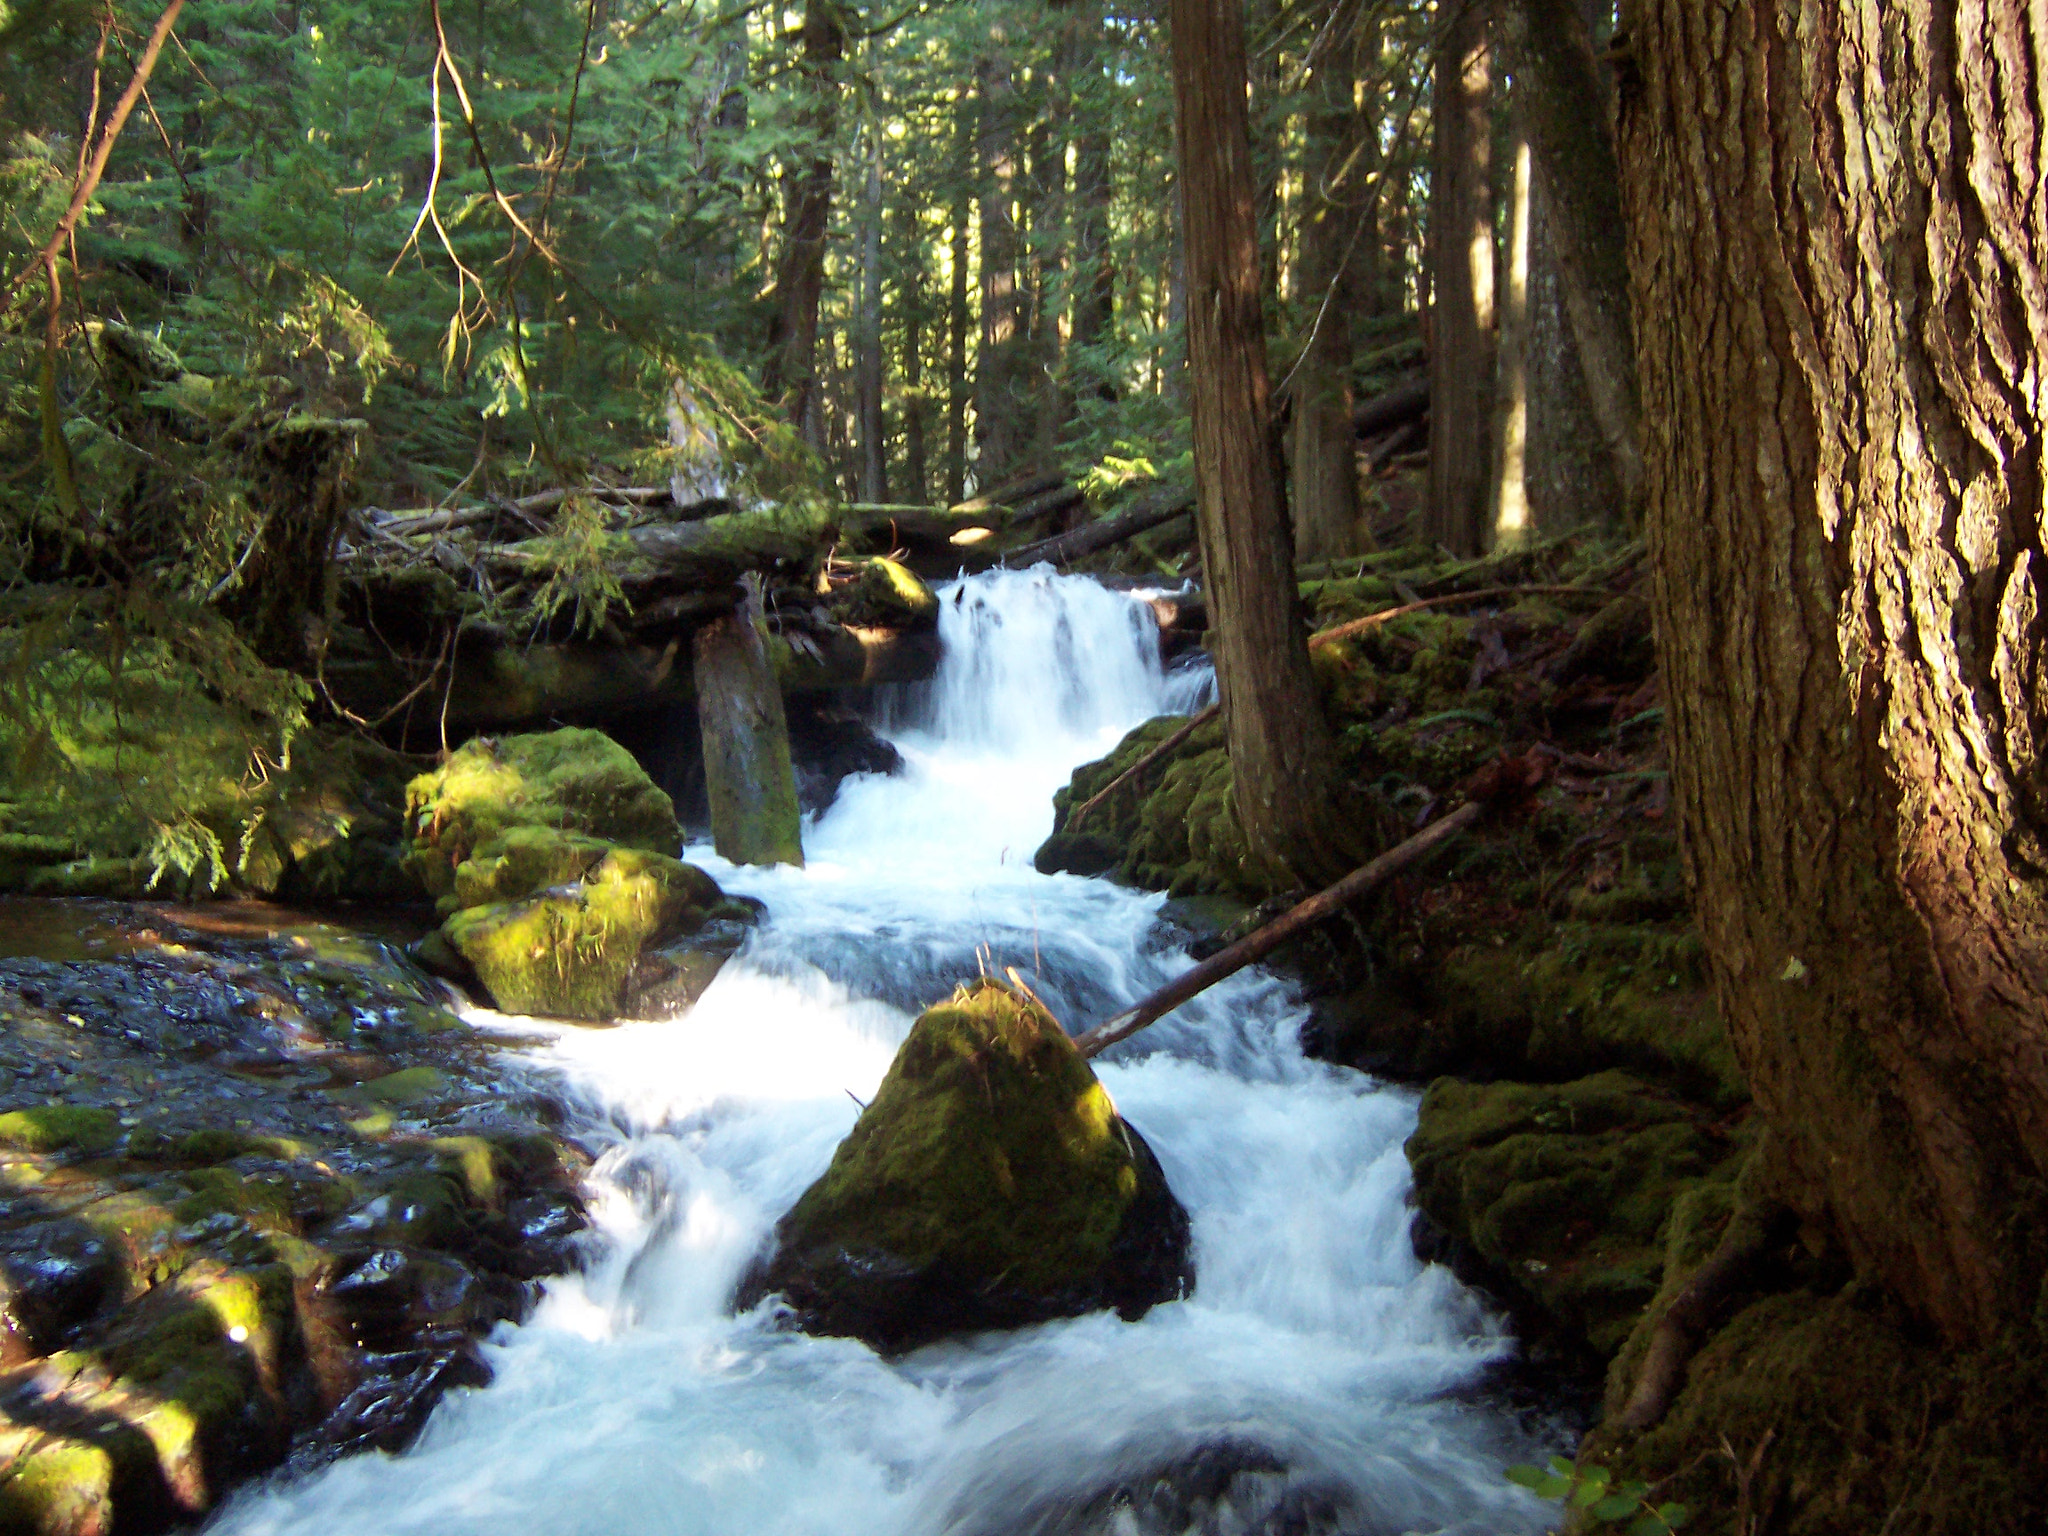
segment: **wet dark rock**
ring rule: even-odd
[[[0,1229],[0,1365],[56,1350],[65,1331],[92,1316],[114,1282],[117,1265],[109,1245],[84,1224],[55,1217]]]
[[[737,1304],[744,1308],[778,1292],[806,1331],[857,1337],[886,1352],[900,1352],[956,1333],[1017,1326],[1111,1307],[1128,1320],[1193,1288],[1188,1221],[1148,1146],[1120,1117],[1065,1033],[1036,1002],[986,981],[921,1015],[880,1088],[827,1170],[777,1226],[775,1249],[742,1283]]]
[[[649,1019],[671,1017],[685,1012],[701,997],[729,958],[743,945],[756,919],[751,909],[734,906],[742,916],[714,918],[688,937],[641,954],[628,978],[617,1016],[622,1018]]]
[[[391,1455],[404,1451],[417,1439],[431,1412],[449,1389],[480,1388],[490,1384],[494,1374],[473,1339],[462,1338],[448,1347],[366,1355],[361,1360],[362,1377],[293,1456],[293,1471],[305,1472],[350,1453],[374,1449]]]
[[[896,748],[878,735],[853,709],[813,696],[796,696],[787,701],[790,742],[801,809],[816,814],[835,802],[844,779],[857,774],[891,775],[901,771],[904,761]]]
[[[1055,833],[1040,846],[1034,857],[1034,867],[1042,874],[1072,873],[1079,876],[1094,877],[1113,873],[1121,862],[1122,850],[1108,839],[1085,833]]]
[[[158,909],[113,920],[122,941],[97,960],[0,959],[0,1321],[0,1533],[147,1532],[198,1519],[241,1478],[277,1465],[298,1443],[309,1457],[406,1443],[443,1390],[483,1380],[475,1340],[533,1305],[536,1278],[576,1263],[582,1154],[547,1131],[563,1110],[528,1099],[497,1065],[500,1037],[472,1034],[392,944],[315,925],[268,933],[242,909]],[[67,909],[58,921],[98,923],[120,908]],[[166,1413],[177,1434],[144,1433]]]

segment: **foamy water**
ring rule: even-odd
[[[806,835],[806,870],[742,870],[690,849],[727,888],[763,898],[771,917],[684,1018],[595,1030],[515,1021],[552,1037],[533,1069],[558,1075],[599,1158],[589,1186],[595,1257],[586,1272],[552,1281],[534,1318],[493,1341],[494,1385],[448,1397],[409,1453],[357,1457],[298,1482],[244,1491],[214,1521],[215,1532],[465,1536],[904,1536],[1186,1532],[1535,1533],[1548,1510],[1503,1482],[1501,1467],[1533,1452],[1505,1418],[1458,1395],[1511,1346],[1497,1325],[1447,1273],[1412,1256],[1403,1141],[1414,1125],[1414,1095],[1301,1057],[1300,1014],[1277,981],[1244,973],[1099,1060],[1103,1083],[1155,1150],[1193,1223],[1197,1290],[1128,1324],[1106,1313],[943,1344],[888,1363],[860,1344],[778,1331],[767,1312],[728,1315],[737,1277],[870,1099],[916,1012],[983,968],[1015,967],[1076,1031],[1127,1005],[1191,963],[1159,918],[1162,898],[1030,867],[1059,785],[1144,718],[1201,703],[1200,681],[1162,675],[1150,612],[1128,597],[1042,571],[978,576],[944,593],[945,659],[936,681],[897,700],[886,726],[908,763],[901,776],[855,778]],[[1182,1518],[1117,1506],[1109,1491],[1207,1457],[1218,1494]]]

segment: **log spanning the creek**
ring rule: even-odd
[[[1261,928],[1192,968],[1133,1007],[1076,1038],[1075,1045],[1082,1057],[1092,1057],[1141,1030],[1210,987],[1267,956],[1282,945],[1379,887],[1394,875],[1474,825],[1487,813],[1487,803],[1476,799],[1438,819],[1423,830]]]
[[[699,629],[694,636],[695,685],[714,844],[719,855],[736,864],[803,864],[799,804],[780,686],[768,658],[762,631],[759,580],[750,573],[743,581],[746,597],[730,614]]]

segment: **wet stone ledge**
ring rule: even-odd
[[[26,913],[51,936],[40,957],[0,958],[0,1534],[73,1535],[156,1531],[194,1520],[248,1476],[287,1464],[300,1469],[359,1449],[402,1449],[444,1392],[490,1380],[478,1341],[531,1309],[542,1277],[576,1263],[583,1154],[551,1129],[563,1113],[505,1061],[512,1038],[473,1033],[392,943],[301,921],[270,929],[242,912],[9,902],[0,933],[16,951]]]

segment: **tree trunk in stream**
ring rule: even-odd
[[[1244,26],[1240,0],[1171,0],[1170,29],[1188,294],[1187,321],[1199,527],[1236,812],[1254,857],[1268,882],[1325,884],[1359,862],[1357,840],[1340,812],[1332,744],[1309,666],[1271,424],[1260,286],[1255,190],[1246,120]]]
[[[761,602],[758,578],[749,573],[744,582],[747,597],[733,613],[698,630],[694,638],[694,678],[714,845],[719,855],[736,864],[803,864],[799,807],[780,687],[767,654],[761,628]]]
[[[2042,1192],[2048,1173],[2048,571],[2039,523],[2048,408],[2037,383],[2048,360],[2048,253],[2038,148],[2048,133],[2024,8],[1947,3],[1901,6],[1638,0],[1626,15],[1618,129],[1642,392],[1648,518],[1677,803],[1724,1019],[1783,1161],[1783,1198],[1837,1233],[1856,1263],[1955,1341],[1972,1342],[2036,1311],[2048,1266]]]
[[[1435,64],[1429,246],[1433,297],[1430,312],[1430,482],[1426,516],[1429,536],[1456,555],[1478,555],[1484,546],[1490,473],[1489,432],[1494,396],[1494,262],[1491,175],[1492,69],[1486,0],[1471,0],[1456,14],[1440,43]]]

